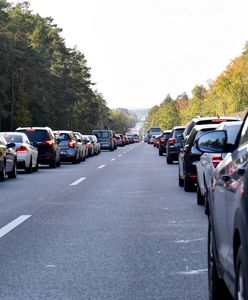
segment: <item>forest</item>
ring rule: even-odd
[[[43,18],[39,15],[32,13],[28,2],[19,3],[15,6],[4,0],[0,0],[0,120],[0,131],[14,130],[19,126],[48,126],[54,129],[69,129],[89,133],[94,129],[106,129],[110,128],[119,132],[124,132],[135,125],[137,119],[134,114],[123,108],[112,110],[108,108],[107,103],[102,94],[95,89],[95,84],[91,79],[91,71],[84,54],[76,48],[68,48],[61,34],[62,30],[56,25],[51,17]]]
[[[199,84],[192,89],[192,96],[190,97],[185,93],[179,95],[173,100],[169,93],[160,104],[151,108],[149,112],[147,126],[159,125],[163,130],[170,129],[178,125],[185,125],[195,116],[234,116],[238,115],[242,117],[248,108],[248,43],[246,43],[242,52],[241,55],[232,60],[230,64],[226,68],[215,80],[209,80],[206,86]]]

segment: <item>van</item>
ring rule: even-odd
[[[101,150],[107,149],[108,150],[112,151],[117,148],[117,145],[115,137],[115,133],[111,130],[94,130],[93,129],[92,134],[96,136],[98,141],[100,144]]]

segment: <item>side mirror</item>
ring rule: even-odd
[[[227,134],[225,130],[221,130],[217,131],[218,130],[214,131],[208,132],[200,136],[195,142],[196,148],[202,152],[207,153],[217,153],[228,152],[227,141]]]
[[[14,143],[9,143],[5,146],[7,146],[7,148],[13,148],[17,145]]]

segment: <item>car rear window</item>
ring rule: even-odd
[[[175,129],[173,135],[174,138],[178,138],[179,135],[180,137],[183,133],[184,131],[184,127],[183,129]]]
[[[66,133],[61,133],[58,135],[55,136],[59,138],[59,140],[64,140],[65,141],[70,140],[70,135]]]
[[[22,135],[15,135],[7,134],[3,134],[4,137],[8,144],[9,143],[21,143],[23,142]]]
[[[33,129],[31,130],[19,130],[17,131],[24,132],[26,134],[31,142],[43,142],[50,139],[47,131],[45,130],[39,130]]]
[[[100,131],[98,132],[94,132],[94,135],[98,138],[103,138],[101,139],[108,138],[109,138],[109,132],[107,131]]]

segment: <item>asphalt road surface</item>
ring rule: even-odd
[[[38,173],[28,174],[19,173],[17,178],[0,183],[0,300],[59,299],[107,299],[111,300],[128,299],[134,300],[159,299],[178,300],[182,299],[195,300],[208,299],[207,276],[207,220],[202,207],[197,206],[195,193],[185,193],[178,185],[178,164],[167,165],[164,157],[159,157],[157,149],[149,145],[141,143],[120,148],[113,152],[106,151],[78,165],[65,164],[56,169],[41,167]]]

